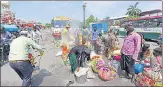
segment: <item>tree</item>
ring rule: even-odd
[[[47,23],[46,22],[45,27],[50,28],[51,26],[51,24]]]
[[[86,20],[86,27],[90,27],[90,23],[94,23],[98,21],[97,17],[95,20],[95,17],[93,15],[89,15],[91,16]]]
[[[137,6],[139,3],[137,1],[135,5],[130,5],[130,6],[127,10],[127,11],[126,15],[133,16],[131,17],[135,17],[139,16],[140,12],[141,14],[141,10],[137,8]]]

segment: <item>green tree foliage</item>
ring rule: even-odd
[[[51,26],[51,24],[47,23],[46,22],[45,27],[50,28]]]
[[[93,23],[98,22],[98,18],[96,16],[96,19],[93,15],[89,15],[91,16],[87,19],[86,20],[86,27],[90,27],[90,23]]]
[[[135,5],[130,5],[128,9],[127,10],[127,11],[126,15],[133,16],[131,17],[135,17],[139,16],[140,12],[141,14],[141,10],[137,8],[137,6],[139,3],[137,1]]]

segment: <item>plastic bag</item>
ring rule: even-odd
[[[55,55],[57,56],[61,56],[62,55],[62,51],[60,51]]]
[[[103,66],[104,66],[104,62],[103,59],[94,59],[92,62],[92,68],[95,73],[98,73],[99,69]]]
[[[90,67],[87,73],[87,78],[90,79],[94,79],[95,77],[95,76],[91,68]]]
[[[86,75],[88,70],[90,69],[88,68],[83,68],[81,66],[79,72],[75,71],[75,75],[79,77],[83,75]]]
[[[119,55],[117,55],[113,57],[114,60],[119,61],[120,61],[121,56]]]

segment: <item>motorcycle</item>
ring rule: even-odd
[[[6,62],[8,61],[8,57],[10,49],[10,40],[9,42],[5,42],[0,44],[0,50],[1,56],[0,54],[1,59],[1,63],[0,61],[1,65],[2,65]]]

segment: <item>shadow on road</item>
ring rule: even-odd
[[[52,74],[52,73],[47,71],[46,69],[41,69],[43,70],[40,70],[38,74],[35,75],[31,78],[33,78],[32,81],[32,86],[39,86],[43,81],[44,77],[49,76],[53,75]]]

